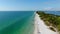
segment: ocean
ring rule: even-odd
[[[60,16],[60,11],[43,11],[46,13],[58,15]]]
[[[34,18],[35,16],[34,11],[0,11],[0,34],[33,34],[34,30]]]

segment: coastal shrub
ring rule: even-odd
[[[49,28],[55,32],[57,31],[52,27]]]
[[[42,17],[41,18],[45,23],[46,25],[50,26],[51,25],[56,28],[57,28],[58,31],[60,31],[60,16],[58,15],[50,14],[46,13],[43,11],[37,11],[37,12],[40,16],[38,17]]]

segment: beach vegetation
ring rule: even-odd
[[[46,13],[43,11],[36,11],[38,12],[35,12],[39,14],[39,18],[40,16],[41,18],[45,23],[47,26],[53,26],[54,28],[50,27],[51,30],[56,31],[53,29],[56,28],[59,32],[60,30],[60,15],[58,15]]]

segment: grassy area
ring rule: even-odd
[[[59,15],[49,14],[46,13],[41,11],[37,11],[36,14],[37,12],[40,16],[38,17],[42,17],[41,18],[45,23],[45,24],[49,26],[53,26],[55,28],[59,31],[60,31],[60,16]],[[49,28],[53,30],[55,29],[51,28]]]

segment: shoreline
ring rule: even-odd
[[[44,23],[43,20],[42,21],[37,13],[35,15],[35,26],[34,24],[35,29],[34,30],[34,34],[49,34],[47,33],[52,34],[59,34],[56,32],[54,32],[49,29],[48,28]]]
[[[38,15],[39,14],[35,14],[35,21],[34,25],[35,29],[34,30],[34,34],[40,34],[40,31],[38,26],[39,26],[37,19]]]

